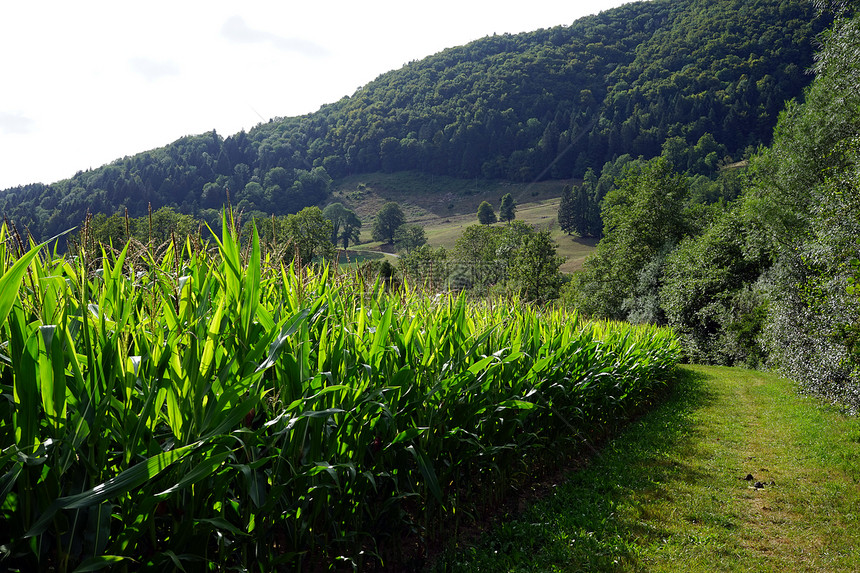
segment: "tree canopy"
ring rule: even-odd
[[[699,165],[712,163],[714,142],[702,137],[692,150],[668,139],[659,158],[628,163],[617,187],[603,198],[604,239],[564,295],[590,315],[671,325],[679,333],[689,360],[777,368],[812,391],[860,410],[860,325],[857,283],[860,265],[860,91],[860,15],[853,15],[847,3],[831,3],[837,8],[835,24],[824,36],[814,69],[816,78],[800,99],[788,101],[774,130],[772,144],[752,154],[748,167],[724,165],[716,179],[703,178]]]
[[[395,202],[386,202],[378,213],[374,221],[372,232],[372,237],[374,241],[383,241],[389,243],[393,243],[398,229],[406,222],[405,215],[399,205]]]
[[[482,201],[477,210],[477,218],[480,224],[485,225],[489,225],[495,223],[497,219],[495,212],[491,204],[486,201]]]
[[[393,238],[393,241],[398,249],[409,252],[426,244],[427,240],[424,228],[416,224],[404,224],[397,228]]]
[[[353,210],[346,208],[342,203],[336,202],[327,206],[323,211],[324,217],[332,222],[332,227],[331,242],[336,245],[340,242],[344,249],[348,248],[350,242],[356,243],[359,240],[362,223],[357,214]]]

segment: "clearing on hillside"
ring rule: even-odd
[[[526,184],[500,181],[465,180],[414,172],[404,172],[391,174],[376,173],[353,176],[341,180],[333,187],[332,201],[339,201],[356,212],[362,220],[362,248],[377,249],[379,244],[369,242],[373,218],[385,202],[392,201],[400,204],[409,222],[423,225],[430,246],[452,248],[466,226],[477,224],[476,212],[481,201],[489,201],[497,212],[504,194],[511,193],[516,203],[516,220],[527,222],[542,230],[549,229],[558,246],[558,253],[567,260],[560,269],[564,272],[574,272],[580,269],[584,260],[594,249],[598,239],[569,236],[558,227],[557,214],[562,190],[566,185],[579,184],[578,180],[546,181]]]

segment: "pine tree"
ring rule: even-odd
[[[558,221],[561,229],[569,235],[575,231],[575,205],[572,186],[565,186],[562,192],[561,200],[558,211]]]
[[[511,194],[508,193],[502,197],[499,214],[499,220],[509,223],[516,218],[516,204]]]

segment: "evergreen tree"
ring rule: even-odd
[[[600,237],[602,234],[602,229],[603,225],[600,213],[600,203],[602,199],[601,193],[598,186],[599,180],[593,169],[588,169],[585,174],[582,185],[578,189],[577,204],[581,210],[581,214],[578,218],[577,233],[584,237]]]
[[[575,201],[572,186],[565,186],[563,189],[557,217],[561,230],[570,235],[576,230],[575,223]]]
[[[516,204],[511,194],[507,193],[502,197],[499,214],[499,220],[509,223],[516,218]]]

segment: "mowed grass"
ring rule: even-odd
[[[378,249],[378,243],[371,243],[371,232],[374,216],[385,202],[394,201],[400,204],[409,222],[423,225],[430,246],[452,249],[466,227],[477,224],[476,212],[479,204],[486,200],[498,211],[502,196],[510,192],[517,204],[516,219],[531,224],[541,230],[550,230],[558,246],[558,253],[566,259],[561,268],[562,272],[574,272],[581,269],[583,261],[594,249],[597,239],[582,239],[568,235],[559,228],[557,215],[562,189],[567,185],[579,183],[572,180],[539,182],[530,184],[501,181],[466,180],[409,172],[390,174],[366,174],[342,179],[334,188],[332,201],[338,201],[355,210],[364,223],[362,230],[362,248]]]
[[[509,516],[473,548],[463,549],[439,562],[438,571],[751,571],[860,571],[860,488],[860,421],[794,393],[793,383],[768,374],[731,368],[687,367],[675,386],[669,400],[610,444],[587,467],[556,486],[555,493],[517,516]]]

